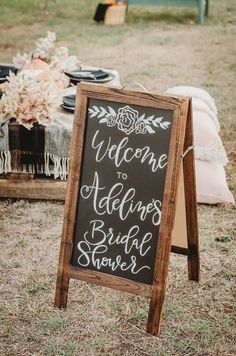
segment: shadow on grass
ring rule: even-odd
[[[148,9],[135,9],[129,8],[127,13],[126,22],[129,24],[138,23],[142,23],[165,22],[170,24],[179,23],[183,24],[188,23],[197,23],[197,16],[196,12],[183,9],[172,9],[168,10],[152,9],[146,10]]]

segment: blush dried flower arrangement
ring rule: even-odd
[[[13,64],[20,70],[17,75],[11,73],[4,84],[0,85],[0,89],[2,93],[0,101],[0,124],[10,120],[14,117],[17,123],[24,126],[30,130],[36,122],[45,126],[53,122],[53,112],[58,104],[59,90],[68,85],[68,78],[64,75],[64,71],[69,71],[79,67],[79,62],[76,56],[70,56],[67,47],[56,47],[56,34],[52,32],[47,32],[47,36],[39,39],[36,43],[36,48],[32,53],[20,55],[19,52],[13,59]]]
[[[0,85],[0,88],[2,92],[0,103],[0,123],[4,123],[14,117],[18,124],[22,125],[28,129],[31,129],[36,122],[45,126],[50,125],[53,121],[53,111],[58,104],[58,92],[53,82],[47,81],[35,81],[31,79],[21,72],[17,75],[10,73],[8,81]]]

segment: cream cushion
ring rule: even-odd
[[[234,204],[234,198],[232,194],[229,190],[227,183],[224,169],[223,165],[212,162],[199,160],[195,160],[196,179],[197,201],[199,203],[213,204],[226,203],[230,203]]]
[[[166,93],[170,94],[188,96],[192,97],[193,119],[193,123],[195,150],[196,186],[198,203],[214,204],[223,203],[234,203],[234,199],[228,187],[225,174],[224,165],[227,164],[228,160],[222,141],[218,133],[220,128],[220,125],[217,116],[217,110],[214,99],[204,90],[200,88],[183,86],[169,88]]]
[[[174,87],[167,89],[166,93],[171,94],[186,96],[188,96],[192,97],[193,101],[193,110],[199,109],[202,111],[207,111],[209,115],[212,119],[214,122],[218,132],[220,128],[219,120],[218,122],[217,115],[217,108],[215,102],[215,101],[208,92],[200,88],[187,86],[176,86],[178,87]]]
[[[207,112],[197,110],[193,110],[193,123],[194,135],[195,151],[195,155],[196,159],[224,164],[224,165],[228,163],[228,159],[221,139],[217,131],[214,123],[210,117]]]

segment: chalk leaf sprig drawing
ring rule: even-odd
[[[170,125],[170,121],[164,121],[162,117],[155,117],[155,115],[150,116],[146,117],[145,114],[139,116],[139,112],[130,107],[129,105],[119,108],[117,112],[110,106],[108,106],[105,108],[101,106],[97,106],[93,105],[89,110],[90,118],[96,118],[100,119],[98,123],[106,123],[108,127],[117,126],[118,130],[125,132],[128,135],[134,132],[137,134],[144,134],[148,133],[152,134],[155,133],[155,129],[161,128],[162,129],[168,129]]]

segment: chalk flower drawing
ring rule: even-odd
[[[118,129],[126,133],[127,135],[134,131],[135,129],[136,122],[138,121],[138,111],[137,111],[133,109],[129,106],[128,105],[126,106],[118,109],[117,118],[116,122],[117,120]]]
[[[93,105],[89,110],[90,118],[96,118],[100,119],[99,123],[106,123],[108,127],[117,126],[118,130],[122,131],[128,135],[132,133],[138,134],[155,133],[155,128],[167,129],[170,125],[170,121],[163,121],[163,117],[154,117],[154,115],[146,117],[145,113],[139,117],[139,112],[128,105],[123,107],[119,108],[117,112],[111,107],[107,106],[108,108],[100,107]]]
[[[107,126],[111,127],[116,125],[116,117],[112,115],[109,116],[109,118],[108,116],[106,120]]]
[[[140,121],[137,121],[135,128],[135,133],[138,134],[140,133],[145,134],[146,132],[147,131],[145,122],[142,120],[138,120]]]

